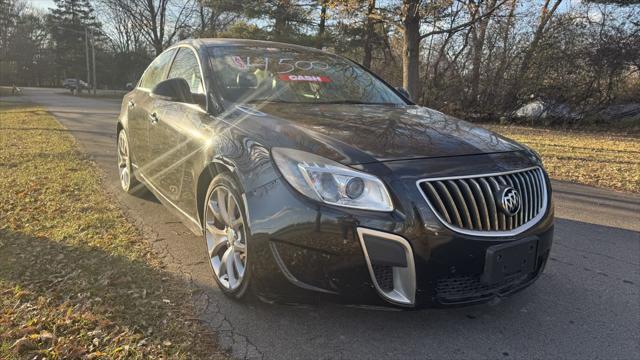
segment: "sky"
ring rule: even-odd
[[[54,1],[52,0],[31,0],[30,3],[35,7],[43,9],[53,8],[54,6]]]

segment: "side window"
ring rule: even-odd
[[[145,72],[140,82],[140,88],[151,89],[158,83],[163,80],[167,70],[169,64],[175,52],[174,48],[163,53],[156,58],[149,66]]]
[[[202,81],[201,74],[197,59],[194,53],[191,49],[184,47],[180,47],[173,62],[167,78],[182,78],[186,80],[190,87],[191,92],[195,94],[204,94],[204,89]]]

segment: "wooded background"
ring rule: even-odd
[[[99,88],[123,89],[126,83],[136,81],[152,58],[177,41],[193,37],[229,37],[274,40],[322,48],[348,57],[371,69],[393,85],[406,87],[415,102],[469,119],[492,120],[507,116],[522,105],[535,100],[566,106],[582,114],[597,113],[607,106],[640,102],[640,0],[252,0],[55,0],[55,6],[47,10],[32,6],[28,1],[0,0],[0,85],[60,86],[63,79],[74,77],[86,80],[85,33],[95,41],[97,82]]]

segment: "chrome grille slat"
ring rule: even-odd
[[[545,178],[544,179],[544,174],[540,170],[536,172],[537,182],[536,182],[539,188],[540,196],[538,205],[538,209],[542,209],[544,205],[543,203],[544,197],[544,191],[546,187]]]
[[[518,226],[520,226],[526,222],[528,214],[526,202],[528,197],[527,195],[526,186],[520,174],[513,174],[512,176],[518,184],[518,189],[520,192],[522,199],[521,210],[519,213],[519,222]]]
[[[491,224],[489,218],[489,213],[486,201],[482,190],[480,186],[477,181],[473,179],[469,179],[468,182],[470,185],[470,192],[475,198],[477,208],[479,212],[480,229],[485,230],[491,230]]]
[[[508,177],[510,181],[511,186],[518,190],[521,195],[521,202],[523,202],[524,198],[524,194],[522,190],[522,185],[519,180],[518,177],[514,174],[509,174]],[[524,219],[524,207],[521,206],[521,208],[517,215],[515,217],[515,221],[514,228],[519,226],[523,223]]]
[[[527,188],[530,199],[528,203],[528,215],[527,221],[531,220],[535,211],[535,191],[533,187],[533,180],[530,173],[523,173],[522,175],[525,179],[526,180]]]
[[[534,173],[534,175],[536,178],[536,185],[538,189],[538,196],[537,209],[540,210],[543,206],[543,190],[545,186],[545,181],[542,172],[539,170]]]
[[[536,172],[533,172],[528,174],[531,183],[532,189],[532,191],[534,195],[534,200],[532,203],[532,210],[533,208],[532,217],[535,212],[536,214],[539,207],[538,205],[539,201],[539,193],[537,185],[537,179],[535,173]]]
[[[432,184],[431,184],[427,182],[425,184],[427,189],[428,189],[430,195],[436,200],[436,204],[438,205],[438,209],[445,217],[447,222],[451,223],[451,217],[450,217],[446,208],[440,196]]]
[[[511,235],[522,231],[529,227],[543,216],[547,205],[547,191],[544,173],[540,167],[495,174],[429,179],[417,181],[418,186],[431,208],[440,220],[451,229],[459,232],[483,236],[493,236],[497,234]],[[500,201],[496,195],[507,185],[517,190],[520,195],[520,210],[513,216],[506,215]]]
[[[540,197],[541,191],[540,192],[539,182],[537,174],[537,171],[535,171],[530,174],[530,175],[532,179],[532,184],[534,189],[535,199],[533,206],[534,210],[534,212],[537,212],[540,208],[541,201]]]
[[[463,226],[461,218],[456,205],[449,191],[445,185],[440,181],[436,181],[436,185],[440,191],[440,193],[444,195],[446,201],[445,206],[448,205],[450,213],[453,214],[453,218],[455,219],[456,223],[459,227]]]
[[[490,217],[492,221],[491,225],[493,226],[488,229],[490,230],[500,230],[499,224],[498,215],[494,199],[494,195],[490,186],[486,179],[482,178],[479,178],[480,183],[482,184],[483,194],[486,201],[488,205]]]
[[[519,175],[522,179],[525,185],[527,197],[527,202],[525,207],[527,210],[527,215],[525,218],[525,222],[528,222],[532,217],[533,211],[534,211],[533,207],[534,197],[533,199],[534,194],[533,190],[531,186],[530,178],[529,178],[527,173],[522,173],[524,174],[519,174]]]
[[[529,193],[530,193],[527,187],[527,184],[524,178],[521,174],[514,174],[517,179],[521,185],[522,190],[521,192],[523,200],[521,213],[522,211],[523,215],[523,224],[527,222],[528,221],[529,213],[529,208],[530,204]]]
[[[496,206],[496,211],[497,211],[499,215],[499,219],[501,220],[501,225],[500,230],[510,230],[512,227],[512,217],[507,216],[502,212],[498,210],[497,203]],[[490,178],[494,195],[499,191],[500,184],[506,185],[506,182],[502,179],[498,178],[498,180],[494,179],[495,178]]]
[[[467,203],[464,198],[457,184],[453,181],[448,181],[449,186],[453,189],[453,193],[455,198],[458,202],[457,204],[458,208],[462,210],[461,218],[462,218],[465,228],[473,228],[473,224]]]
[[[471,227],[475,229],[481,229],[482,227],[480,223],[481,219],[477,205],[472,193],[468,185],[464,180],[460,179],[455,181],[455,182],[462,194],[464,200],[467,205],[467,209],[470,215]]]

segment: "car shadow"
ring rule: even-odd
[[[138,183],[131,193],[131,195],[136,197],[138,199],[158,204],[161,204],[160,200],[149,190],[148,190],[144,184]]]

